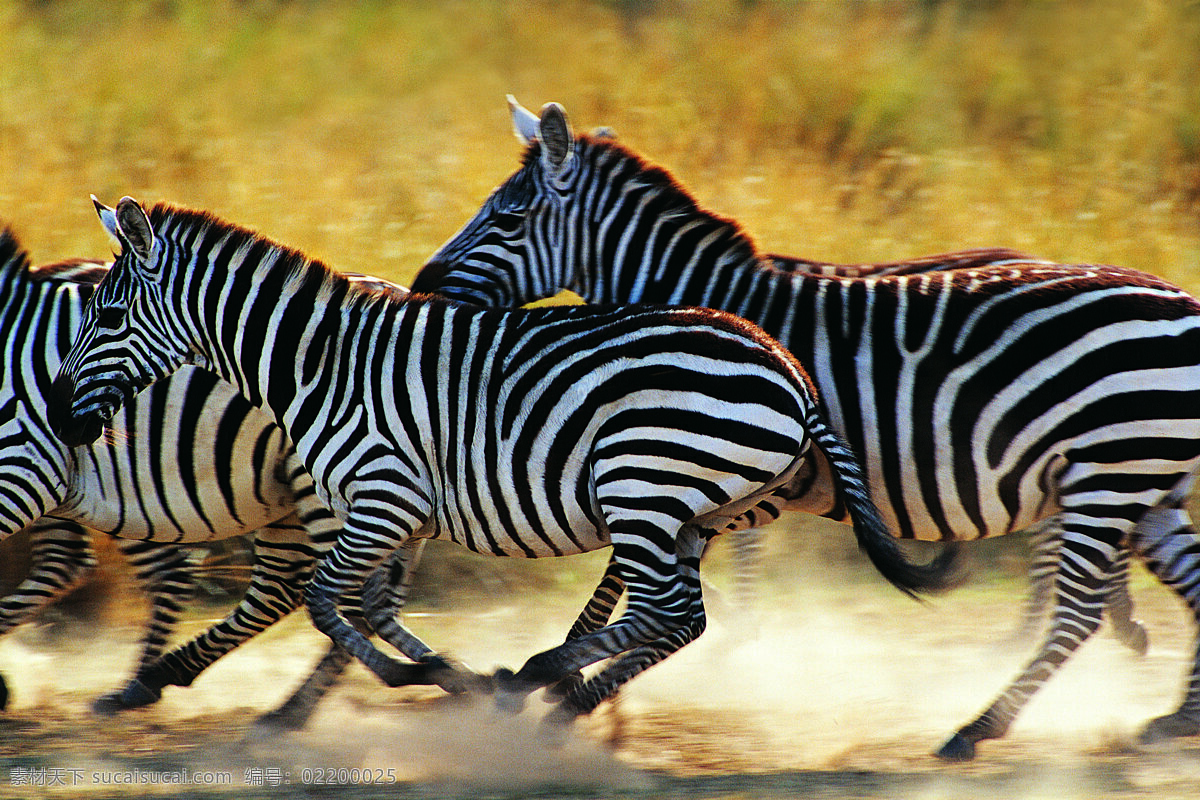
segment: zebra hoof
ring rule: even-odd
[[[1200,735],[1200,723],[1194,718],[1177,712],[1151,720],[1139,736],[1139,744],[1153,744],[1178,738]]]
[[[432,685],[436,682],[432,678],[432,668],[426,663],[414,663],[402,662],[385,657],[382,661],[370,667],[384,684],[391,688],[415,685]]]
[[[253,722],[249,737],[253,740],[266,740],[287,733],[303,729],[311,715],[311,709],[299,709],[286,704],[279,708],[265,713],[260,716]]]
[[[561,701],[584,684],[584,678],[581,672],[575,672],[565,677],[547,688],[544,698],[545,702],[550,703],[557,703]]]
[[[951,762],[964,762],[974,760],[976,753],[975,743],[964,736],[960,733],[956,733],[934,754],[940,759]]]
[[[431,654],[422,658],[419,663],[429,671],[430,682],[452,695],[460,695],[470,693],[491,693],[493,689],[493,678],[478,674],[465,665],[449,656]]]
[[[500,668],[494,673],[496,708],[502,712],[510,714],[518,714],[524,709],[529,692],[523,686],[522,682],[518,681],[515,674],[510,669]]]
[[[97,698],[92,702],[91,709],[93,713],[102,716],[113,716],[126,708],[121,701],[121,691],[114,691],[101,696]]]
[[[139,680],[133,679],[120,694],[121,702],[125,708],[130,709],[151,705],[161,699],[161,690],[152,688]]]
[[[137,679],[131,681],[124,689],[111,692],[101,696],[94,700],[91,706],[93,713],[104,716],[110,716],[126,710],[143,707],[157,702],[161,697],[161,692],[150,688]]]

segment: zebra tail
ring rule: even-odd
[[[838,492],[846,506],[860,548],[883,577],[908,596],[915,598],[919,595],[944,592],[962,583],[965,573],[957,544],[951,544],[929,563],[919,564],[911,562],[901,549],[897,539],[889,530],[878,509],[872,500],[862,467],[848,445],[814,413],[809,418],[807,427],[830,464]]]

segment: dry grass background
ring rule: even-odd
[[[405,280],[517,164],[502,96],[512,91],[530,108],[557,99],[581,128],[610,124],[633,147],[672,169],[710,207],[741,219],[767,249],[831,259],[885,259],[982,244],[1010,245],[1056,259],[1111,262],[1156,272],[1200,291],[1200,3],[996,0],[988,2],[729,2],[722,0],[643,2],[351,2],[150,0],[102,3],[0,0],[0,166],[0,209],[40,258],[104,253],[108,245],[86,200],[90,191],[111,202],[123,194],[205,207],[348,268]]]

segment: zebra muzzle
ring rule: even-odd
[[[64,444],[73,447],[91,444],[99,438],[103,431],[105,424],[109,422],[115,413],[116,407],[110,403],[104,403],[98,406],[94,404],[90,410],[83,412],[76,411],[74,399],[74,384],[68,377],[60,376],[55,381],[47,397],[47,418],[53,432]]]

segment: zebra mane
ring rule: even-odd
[[[30,279],[34,281],[82,283],[92,285],[98,284],[108,272],[111,262],[84,258],[72,258],[46,264],[41,264],[31,268],[29,272]]]
[[[149,210],[149,219],[156,233],[171,241],[188,243],[191,250],[199,250],[203,244],[226,240],[227,246],[239,250],[258,246],[277,255],[276,268],[290,271],[289,281],[297,288],[307,287],[331,290],[345,286],[350,294],[366,299],[385,297],[394,300],[402,299],[404,290],[381,280],[361,276],[347,277],[321,260],[307,255],[300,250],[281,243],[247,227],[223,219],[208,211],[187,208],[160,201]]]
[[[606,156],[632,164],[633,180],[653,193],[659,215],[676,215],[687,218],[699,216],[709,219],[715,227],[724,228],[731,246],[741,251],[746,259],[763,262],[769,266],[769,259],[764,260],[752,235],[736,220],[701,206],[692,193],[665,168],[652,162],[601,131],[600,135],[583,133],[576,136],[576,156],[589,163],[600,161]],[[541,144],[537,139],[527,146],[522,158],[522,168],[539,162]]]
[[[11,228],[5,227],[0,233],[0,290],[14,289],[20,285],[74,283],[94,286],[105,276],[109,266],[108,262],[81,258],[70,259],[33,266],[29,254]]]
[[[22,245],[11,228],[6,226],[0,232],[0,280],[7,284],[10,281],[27,277],[30,270],[30,258],[28,252]]]

